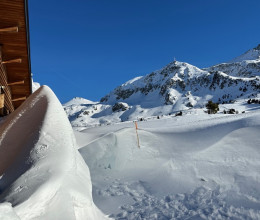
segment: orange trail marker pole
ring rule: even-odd
[[[140,148],[140,144],[138,132],[137,133],[138,127],[137,122],[135,120],[135,125],[137,138],[137,142],[138,148]]]

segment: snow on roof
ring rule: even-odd
[[[15,112],[8,116],[0,128],[1,137],[0,138],[0,172],[2,176],[0,180],[1,191],[5,191],[0,196],[0,200],[11,203],[17,215],[22,219],[87,219],[104,219],[103,214],[97,208],[93,202],[92,197],[92,187],[88,168],[81,157],[76,148],[76,143],[72,128],[60,103],[54,93],[46,86],[42,86],[25,101]]]

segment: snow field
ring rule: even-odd
[[[93,198],[98,207],[105,213],[116,219],[260,219],[260,172],[260,140],[258,135],[260,130],[260,111],[256,110],[247,114],[214,116],[198,113],[197,117],[188,114],[180,117],[140,122],[138,123],[141,148],[137,148],[137,141],[133,122],[125,123],[87,129],[81,132],[81,137],[77,136],[79,141],[85,138],[86,146],[82,146],[79,150],[90,169],[93,186]]]

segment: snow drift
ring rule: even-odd
[[[1,137],[0,138],[0,175],[2,175],[0,181],[0,202],[1,200],[0,210],[4,210],[7,213],[5,219],[31,219],[105,219],[104,215],[96,207],[92,199],[92,189],[89,171],[87,166],[76,149],[76,144],[74,135],[71,126],[61,105],[52,91],[47,86],[43,86],[29,97],[20,108],[10,115],[6,119],[0,128]],[[10,203],[13,205],[13,211],[11,208]]]
[[[260,219],[260,213],[260,161],[260,141],[259,137],[260,125],[260,111],[256,110],[252,112],[238,115],[217,117],[213,115],[200,114],[154,120],[138,122],[140,143],[142,147],[138,148],[134,124],[130,122],[86,129],[81,132],[82,136],[77,135],[81,141],[85,140],[86,146],[82,146],[79,150],[89,167],[94,188],[93,193],[94,200],[100,209],[116,219],[246,219]]]

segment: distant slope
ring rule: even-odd
[[[48,87],[43,86],[30,96],[19,109],[7,117],[0,128],[1,137],[0,138],[0,175],[2,175],[0,182],[0,201],[11,203],[17,216],[23,220],[38,219],[87,219],[104,219],[103,214],[97,209],[92,200],[92,187],[88,168],[77,151],[75,139],[71,126],[58,100],[52,91]],[[6,203],[0,205],[0,210],[6,210],[7,214],[15,216]]]

